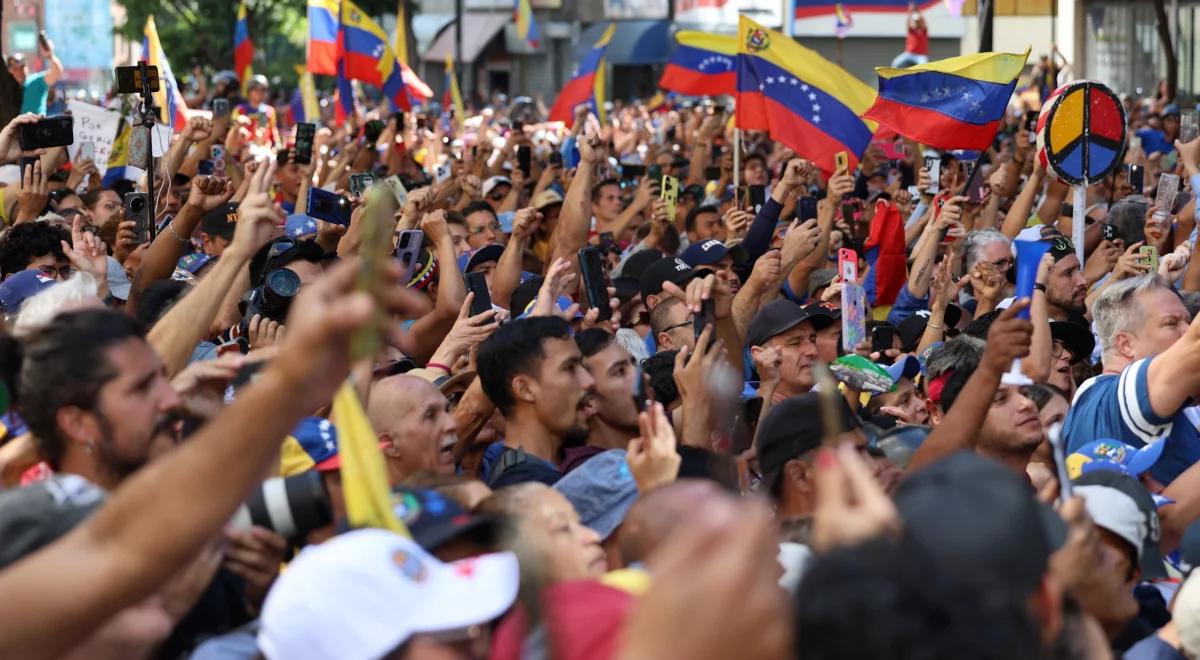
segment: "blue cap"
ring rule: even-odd
[[[893,364],[885,367],[894,384],[898,384],[903,377],[912,380],[920,373],[922,368],[918,359],[908,354],[904,354],[897,359]]]
[[[513,219],[516,212],[510,211],[506,211],[497,214],[497,219],[500,225],[502,233],[511,234],[513,230]]]
[[[24,301],[57,283],[57,281],[37,270],[25,270],[14,274],[0,284],[0,307],[5,312],[11,314],[17,313]]]
[[[304,214],[293,214],[286,217],[285,226],[285,235],[290,238],[295,239],[299,239],[314,235],[318,232],[318,226],[316,220]]]
[[[461,272],[467,273],[477,266],[488,261],[498,261],[504,250],[503,245],[493,243],[479,248],[475,250],[462,255],[458,259],[458,265]]]
[[[1179,105],[1175,103],[1170,103],[1165,106],[1161,112],[1159,116],[1165,117],[1175,115],[1173,116],[1177,116],[1181,115]]]
[[[685,263],[694,268],[705,265],[713,265],[728,254],[729,250],[722,242],[716,239],[709,239],[702,242],[692,244],[679,256]]]
[[[177,263],[177,268],[184,270],[194,275],[207,264],[215,258],[203,253],[193,253],[184,256],[179,259]]]
[[[320,417],[306,417],[301,419],[291,433],[301,447],[314,463],[314,469],[323,471],[340,467],[338,439],[336,427],[328,420]]]
[[[1081,475],[1097,470],[1107,470],[1119,472],[1135,478],[1152,468],[1158,461],[1162,455],[1166,442],[1165,438],[1159,438],[1138,449],[1115,439],[1098,439],[1082,446],[1066,458],[1068,477],[1074,479]]]
[[[561,478],[553,487],[571,502],[579,514],[582,523],[596,532],[603,539],[607,538],[621,523],[629,510],[637,499],[638,488],[628,467],[625,450],[613,449],[597,454]]]

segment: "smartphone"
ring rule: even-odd
[[[646,171],[648,176],[651,181],[661,181],[663,174],[661,166],[656,164],[648,167]]]
[[[149,198],[146,192],[129,192],[124,195],[124,219],[133,221],[135,225],[134,230],[135,234],[134,245],[139,245],[151,241],[150,228],[151,222],[150,217]]]
[[[526,145],[519,145],[517,148],[517,155],[518,167],[528,180],[529,176],[530,178],[532,165],[531,161],[532,157],[532,151],[530,146]]]
[[[374,183],[375,177],[373,173],[369,172],[362,172],[358,173],[352,173],[349,178],[349,188],[352,195],[361,198]]]
[[[230,115],[230,104],[228,99],[224,98],[214,98],[212,104],[213,119],[219,119],[227,117]]]
[[[310,188],[307,203],[306,214],[312,218],[349,227],[352,210],[352,205],[346,197],[318,188]]]
[[[1154,215],[1155,218],[1162,221],[1168,218],[1172,213],[1178,192],[1180,181],[1178,175],[1166,173],[1160,175],[1156,192],[1155,205],[1158,209]]]
[[[851,203],[841,204],[841,211],[843,220],[848,226],[852,227],[856,221],[856,218],[858,210],[856,205]]]
[[[967,197],[967,202],[977,204],[982,201],[984,188],[988,185],[982,174],[982,167],[973,167],[965,185],[962,194]]]
[[[615,245],[615,237],[613,232],[600,232],[598,236],[598,243],[601,248],[610,248]]]
[[[1149,266],[1151,272],[1157,272],[1159,265],[1159,254],[1156,246],[1146,245],[1139,248],[1139,261]]]
[[[34,123],[20,125],[19,139],[21,150],[26,151],[44,148],[67,146],[73,143],[73,119],[71,115],[64,115],[42,119]]]
[[[465,279],[467,291],[474,294],[469,314],[475,316],[486,312],[492,309],[492,303],[489,291],[487,285],[485,273],[481,272],[474,272],[465,274]]]
[[[316,127],[314,123],[299,123],[296,130],[295,149],[296,154],[295,159],[297,164],[304,165],[309,165],[312,161],[313,149]]]
[[[596,246],[589,246],[578,250],[578,257],[584,288],[589,306],[598,310],[598,321],[604,321],[610,319],[612,310],[609,304],[609,297],[607,289],[608,281],[604,266],[604,255],[602,249]]]
[[[1127,165],[1127,179],[1135,195],[1142,195],[1144,190],[1144,167],[1140,165]]]
[[[1200,113],[1195,109],[1182,109],[1180,115],[1180,130],[1179,139],[1182,143],[1191,142],[1200,136]]]
[[[622,164],[620,169],[622,177],[628,179],[635,179],[646,175],[646,171],[645,166],[638,164]]]
[[[766,186],[752,185],[748,187],[748,203],[754,213],[758,213],[765,204],[766,198]]]
[[[549,165],[559,167],[563,166],[563,157],[561,152],[556,149],[550,153],[548,157],[548,161]]]
[[[1032,133],[1036,131],[1039,114],[1039,111],[1031,110],[1025,113],[1023,123],[1025,130]]]
[[[858,278],[858,254],[854,250],[846,248],[840,248],[838,251],[838,272],[841,277],[843,282],[856,282]]]
[[[226,173],[225,151],[223,145],[212,145],[210,148],[210,159],[213,165],[213,175],[223,177],[227,174]]]
[[[721,176],[721,168],[718,166],[706,166],[704,170],[703,174],[706,181],[718,181]]]
[[[403,209],[407,200],[407,191],[400,178],[399,175],[393,175],[384,179],[384,183],[392,192],[396,199],[399,208]]]
[[[399,282],[406,285],[412,278],[417,263],[424,237],[423,231],[418,229],[401,230],[397,240],[396,259],[401,264],[402,272]]]
[[[369,120],[364,126],[364,138],[368,144],[373,144],[377,142],[385,127],[384,121],[379,120]]]
[[[889,325],[881,325],[873,328],[871,335],[871,351],[880,353],[879,362],[886,365],[892,364],[892,359],[883,352],[894,347],[894,338],[896,333],[896,329]]]
[[[925,194],[935,195],[939,192],[940,186],[940,178],[941,160],[940,155],[935,152],[926,152],[924,156],[924,168],[928,171],[930,180],[929,187],[924,190]]]
[[[198,165],[198,175],[208,175],[210,176],[214,174],[214,166],[213,161],[209,159],[205,159],[200,161]]]
[[[437,166],[435,170],[435,182],[440,183],[450,178],[452,171],[450,163],[446,163]]]
[[[802,222],[817,218],[817,210],[818,202],[816,198],[812,196],[799,197],[796,207],[796,214],[798,219]]]
[[[395,124],[395,129],[398,134],[403,131],[405,126],[405,122],[406,116],[404,111],[400,110],[393,115],[393,119]]]
[[[846,353],[852,353],[858,345],[866,339],[865,289],[855,281],[851,280],[842,282],[841,305],[843,347]]]
[[[1111,242],[1120,239],[1120,234],[1118,229],[1115,225],[1108,223],[1103,223],[1101,226],[1101,236],[1102,240]]]
[[[711,299],[702,301],[701,311],[693,315],[693,325],[694,335],[697,339],[707,325],[715,325],[715,302]],[[713,344],[710,343],[710,350]]]
[[[669,222],[674,223],[676,216],[678,195],[679,189],[679,181],[676,177],[670,176],[664,176],[661,181],[660,193],[660,197],[665,203],[665,209],[667,216]]]
[[[848,154],[844,151],[840,151],[835,154],[835,169],[848,172],[849,167],[848,164]]]
[[[37,37],[38,44],[41,49],[48,50],[50,49],[50,45],[49,40],[47,34],[45,30],[39,30]]]
[[[95,143],[91,141],[85,141],[81,143],[77,156],[78,159],[83,160],[95,160]]]
[[[417,116],[416,123],[416,128],[422,130],[426,129],[427,125],[427,116],[423,114]]]

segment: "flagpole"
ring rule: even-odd
[[[733,183],[735,190],[735,199],[736,197],[736,190],[739,186],[740,182],[740,170],[741,132],[740,128],[736,128],[736,122],[733,138]]]

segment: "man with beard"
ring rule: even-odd
[[[637,409],[634,400],[640,375],[633,356],[615,340],[612,334],[602,328],[591,328],[575,334],[575,342],[582,354],[584,367],[595,382],[595,395],[592,405],[595,414],[588,420],[589,432],[586,446],[567,449],[561,467],[564,474],[596,454],[609,449],[626,449],[628,442],[639,435]]]
[[[366,413],[381,442],[387,443],[383,450],[390,483],[397,484],[418,473],[448,475],[454,472],[453,448],[457,440],[457,423],[450,412],[448,400],[437,387],[423,379],[406,375],[395,375],[372,384]]]
[[[480,345],[477,361],[483,391],[506,417],[506,432],[502,450],[488,473],[488,484],[494,489],[531,480],[553,485],[561,475],[556,467],[564,447],[581,444],[588,438],[588,422],[593,410],[591,403],[596,384],[584,366],[581,352],[571,337],[571,330],[567,321],[557,317],[531,317],[504,324]]]
[[[38,442],[40,454],[56,472],[77,474],[109,491],[150,460],[155,451],[170,447],[173,443],[169,414],[182,402],[165,375],[163,362],[146,340],[139,324],[128,315],[106,310],[87,310],[63,314],[25,345],[20,379],[21,411]]]
[[[1051,268],[1045,284],[1048,314],[1051,320],[1062,321],[1081,318],[1086,311],[1087,282],[1083,276],[1080,264],[1071,240],[1064,236],[1056,235],[1048,239],[1052,245],[1048,253],[1054,258],[1054,264]]]

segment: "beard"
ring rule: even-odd
[[[119,447],[115,439],[115,430],[113,424],[102,414],[97,413],[97,417],[103,435],[96,447],[96,460],[100,471],[110,477],[113,483],[119,483],[149,462],[152,450],[160,438],[173,438],[174,417],[163,418],[157,425],[152,435],[143,442],[134,443],[141,450],[131,451]]]

